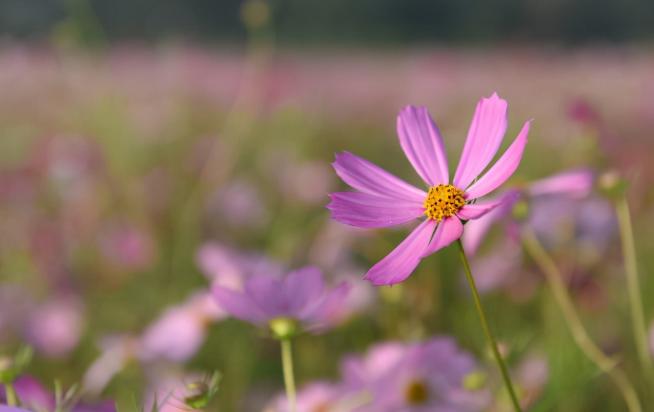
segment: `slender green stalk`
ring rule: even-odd
[[[495,339],[488,324],[485,313],[483,309],[474,278],[471,272],[470,266],[460,239],[456,242],[458,243],[460,255],[464,267],[466,276],[472,292],[476,308],[487,340],[491,347],[495,359],[499,367],[506,387],[511,399],[515,412],[521,412],[521,408],[512,383],[508,370],[500,353]]]
[[[648,342],[645,319],[642,300],[642,296],[638,272],[635,245],[630,212],[626,196],[622,196],[616,203],[616,210],[618,221],[626,276],[627,292],[629,297],[632,325],[637,352],[641,365],[645,368],[646,374],[651,383],[654,378],[654,364],[647,348]]]
[[[18,401],[18,397],[14,387],[12,383],[7,383],[6,385],[5,383],[6,401],[8,406],[18,406],[19,402]]]
[[[542,246],[534,234],[529,228],[524,228],[522,235],[523,243],[525,248],[545,275],[548,284],[560,309],[575,342],[582,352],[601,370],[609,375],[621,392],[630,412],[641,412],[642,410],[636,391],[624,372],[616,367],[617,361],[604,354],[591,339],[575,309],[574,305],[564,282],[560,271],[553,260]]]
[[[286,395],[289,408],[289,412],[296,412],[296,392],[293,368],[292,351],[291,340],[290,338],[280,339],[282,363]]]

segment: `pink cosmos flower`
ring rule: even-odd
[[[351,411],[352,408],[345,409],[342,405],[343,391],[339,386],[328,382],[313,382],[301,388],[297,394],[296,410],[299,412],[340,412]],[[262,412],[285,412],[290,410],[287,399],[285,395],[280,395]]]
[[[259,273],[264,273],[273,277],[281,277],[285,271],[284,266],[262,254],[254,252],[246,252],[240,251],[223,244],[215,242],[208,242],[199,249],[196,257],[196,261],[198,266],[209,281],[213,284],[217,284],[221,286],[239,290],[243,288],[244,283],[249,276]]]
[[[209,292],[202,291],[195,294],[182,304],[173,306],[169,308],[145,330],[141,337],[139,356],[141,360],[149,362],[156,360],[168,360],[174,362],[184,362],[190,359],[199,349],[205,340],[209,326],[226,315],[216,304]]]
[[[64,295],[53,299],[36,308],[27,321],[25,333],[28,341],[42,354],[50,358],[60,358],[69,354],[78,344],[84,328],[83,309],[82,305],[75,297]]]
[[[202,290],[191,295],[186,301],[169,307],[156,319],[150,324],[140,336],[116,336],[104,339],[101,343],[101,354],[88,369],[84,377],[83,385],[87,393],[100,393],[116,374],[120,372],[129,361],[136,359],[149,366],[159,363],[182,363],[187,361],[195,355],[204,342],[209,328],[213,323],[225,317],[225,312],[216,305],[215,301],[209,292]]]
[[[30,376],[22,376],[15,381],[14,387],[23,407],[28,408],[27,411],[54,411],[58,410],[55,394],[51,392],[37,380]],[[88,403],[81,401],[76,402],[69,408],[70,412],[116,412],[115,402],[111,400],[106,400],[93,403]],[[0,404],[6,401],[4,387],[0,387]],[[8,409],[3,410],[1,405],[0,412],[13,412]],[[26,411],[25,409],[14,408],[15,412],[21,411]]]
[[[466,377],[477,371],[477,363],[471,355],[458,347],[454,340],[447,337],[433,337],[427,341],[406,344],[395,342],[381,343],[371,348],[365,356],[347,358],[343,364],[344,385],[352,391],[364,391],[370,394],[370,403],[356,411],[363,412],[418,412],[431,411],[454,412],[468,412],[485,410],[489,402],[489,394],[487,390],[472,390],[465,387],[464,382]]]
[[[348,152],[338,154],[333,165],[340,178],[358,192],[332,193],[329,208],[334,219],[342,223],[365,228],[396,226],[422,217],[426,217],[399,246],[369,270],[365,277],[376,285],[389,285],[404,281],[414,270],[422,259],[460,238],[463,233],[463,221],[479,218],[500,204],[498,201],[481,203],[477,200],[502,185],[518,168],[527,140],[530,122],[526,122],[515,140],[493,166],[482,174],[498,151],[507,128],[507,102],[494,93],[491,97],[481,99],[477,106],[454,178],[450,181],[448,164],[442,137],[426,108],[409,106],[401,111],[396,122],[400,144],[411,164],[428,187],[428,191],[417,188],[390,174],[373,164]]]
[[[287,276],[280,278],[263,273],[252,275],[246,280],[242,290],[226,287],[216,283],[212,289],[219,306],[236,318],[259,325],[263,325],[276,319],[289,319],[300,323],[304,330],[321,330],[332,325],[342,319],[340,315],[340,307],[349,290],[349,284],[344,281],[329,291],[325,286],[321,271],[314,267],[306,267],[290,272]]]

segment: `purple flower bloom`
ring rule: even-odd
[[[611,207],[606,200],[591,196],[594,180],[594,174],[588,169],[577,169],[554,175],[534,182],[519,189],[511,189],[502,195],[504,203],[480,219],[468,223],[462,241],[467,254],[474,255],[471,264],[477,276],[479,291],[503,288],[515,299],[522,301],[531,297],[540,282],[541,276],[523,265],[523,254],[521,246],[521,231],[523,226],[530,227],[543,245],[563,258],[573,250],[576,268],[583,268],[580,272],[568,274],[588,293],[596,287],[595,282],[587,283],[592,277],[584,276],[586,270],[599,262],[609,246],[615,230],[615,217]],[[493,226],[499,224],[507,234],[504,240],[492,242],[493,248],[486,253],[478,254],[478,248]],[[575,283],[570,280],[570,287]]]
[[[145,330],[140,340],[139,358],[145,361],[152,361],[156,359],[164,359],[176,362],[184,362],[191,358],[204,342],[209,324],[225,316],[224,312],[219,308],[208,292],[199,292],[182,304],[171,307],[167,310]]]
[[[209,242],[202,246],[197,254],[196,259],[198,265],[209,281],[213,284],[217,284],[235,289],[242,289],[246,279],[253,274],[260,273],[264,273],[274,277],[281,277],[284,272],[284,267],[278,263],[261,254],[255,253],[241,252],[219,243]]]
[[[346,409],[341,408],[343,394],[341,388],[337,385],[326,382],[314,382],[303,387],[297,394],[296,405],[297,412],[345,412]],[[264,412],[285,412],[289,411],[289,406],[285,395],[281,395],[275,399],[272,405],[264,410]]]
[[[510,189],[494,200],[502,205],[488,213],[484,218],[467,223],[466,232],[462,239],[466,253],[475,254],[486,234],[495,223],[510,216],[515,205],[521,200],[527,200],[531,203],[535,200],[540,202],[559,201],[563,199],[579,199],[589,195],[593,187],[594,177],[592,171],[585,169],[576,169],[557,174],[531,183],[524,190]],[[542,215],[547,221],[546,226],[551,227],[553,208],[547,213]],[[517,229],[514,222],[510,220],[508,229],[510,234],[517,234]],[[568,208],[563,208],[559,211],[569,216]]]
[[[4,405],[0,405],[0,412],[32,412],[26,409],[15,407]]]
[[[116,225],[107,230],[102,236],[100,243],[101,250],[106,259],[115,266],[125,270],[142,270],[148,268],[153,262],[155,258],[155,248],[154,243],[150,235],[136,226],[120,225]]]
[[[209,291],[200,291],[190,296],[185,302],[170,307],[151,323],[139,337],[122,336],[105,339],[102,345],[102,353],[89,368],[84,377],[84,387],[87,392],[98,393],[102,391],[113,377],[132,359],[137,359],[143,363],[152,364],[163,361],[178,363],[186,362],[195,355],[205,340],[209,326],[214,322],[225,317],[225,312],[219,308]]]
[[[286,277],[281,278],[264,274],[256,274],[249,277],[245,282],[242,291],[217,284],[212,288],[214,296],[222,308],[236,318],[259,325],[265,324],[275,319],[288,319],[299,322],[306,330],[317,330],[327,328],[340,318],[339,313],[339,306],[349,290],[349,283],[343,282],[331,290],[327,290],[324,284],[322,273],[315,267],[306,267],[289,273]]]
[[[447,411],[457,412],[482,410],[489,402],[488,392],[483,390],[475,391],[465,389],[464,384],[465,377],[476,371],[476,363],[472,356],[460,350],[452,339],[437,337],[425,342],[404,345],[399,343],[385,343],[372,348],[366,356],[360,359],[352,358],[345,361],[343,366],[345,383],[353,390],[369,391],[372,402],[360,411],[380,412]]]
[[[85,393],[96,394],[101,393],[114,376],[123,369],[128,362],[136,356],[139,344],[136,338],[125,336],[114,336],[104,339],[101,343],[101,355],[93,362],[84,375],[82,387],[84,388]]]
[[[527,140],[530,122],[526,122],[516,139],[494,165],[481,175],[495,155],[503,139],[507,126],[507,102],[494,94],[478,103],[454,178],[450,183],[448,164],[441,135],[425,108],[409,106],[401,111],[397,120],[397,129],[401,146],[413,167],[430,189],[426,192],[407,183],[365,160],[347,152],[338,155],[333,165],[340,178],[358,191],[332,193],[329,208],[334,219],[342,223],[367,228],[396,226],[422,217],[427,216],[400,245],[368,271],[365,277],[377,286],[402,282],[412,273],[422,259],[460,238],[463,233],[463,221],[479,218],[500,204],[498,201],[477,204],[476,200],[498,188],[514,173],[520,162]]]
[[[14,387],[19,398],[23,406],[32,411],[55,411],[57,406],[55,395],[49,391],[37,380],[28,376],[22,376],[14,383]],[[71,406],[71,412],[116,412],[115,403],[109,400],[96,403],[92,403],[78,402]],[[0,394],[0,403],[6,402],[4,387]],[[15,408],[20,411],[24,411],[24,409]]]
[[[48,357],[59,358],[68,354],[77,346],[83,329],[83,308],[79,301],[73,297],[66,295],[54,298],[35,309],[26,324],[26,338],[39,352]]]
[[[14,381],[14,387],[17,395],[23,405],[28,408],[34,410],[44,410],[46,411],[53,410],[55,406],[55,400],[53,395],[34,378],[29,376],[23,376]],[[4,403],[6,400],[6,393],[4,387],[0,393],[0,403]]]

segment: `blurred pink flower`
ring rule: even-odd
[[[341,365],[341,370],[345,384],[350,387],[358,389],[369,386],[377,380],[391,371],[394,366],[399,363],[405,354],[406,350],[406,345],[399,342],[384,342],[379,343],[368,349],[365,356],[352,355],[344,358]]]
[[[14,381],[14,386],[16,393],[22,404],[24,406],[32,410],[41,411],[53,411],[55,406],[55,401],[54,397],[39,381],[32,377],[28,376],[23,376]],[[0,397],[3,403],[6,401],[6,393],[3,387],[3,389]]]
[[[35,304],[30,294],[21,286],[9,284],[0,284],[0,344],[5,343],[13,337],[19,334],[24,327],[31,312]]]
[[[83,389],[86,393],[95,394],[101,393],[115,375],[121,371],[129,361],[135,357],[138,350],[138,342],[136,338],[125,336],[114,336],[103,339],[100,345],[101,354],[91,365],[87,370],[82,380],[82,385]]]
[[[101,345],[101,354],[88,369],[83,380],[85,390],[91,393],[100,393],[117,373],[121,371],[130,360],[136,359],[146,364],[150,365],[162,362],[182,363],[187,361],[196,354],[205,340],[208,329],[212,323],[224,317],[226,312],[220,309],[209,292],[202,291],[194,294],[184,302],[166,309],[161,315],[150,324],[140,336],[118,336],[105,340]]]
[[[194,295],[186,302],[180,305],[169,308],[153,323],[143,333],[140,340],[139,358],[144,361],[151,361],[159,359],[163,359],[175,362],[184,362],[191,358],[204,342],[208,328],[215,321],[225,316],[224,312],[217,306],[209,292],[201,292]]]
[[[549,366],[545,357],[540,355],[530,354],[523,359],[520,363],[515,374],[517,378],[517,382],[523,392],[523,403],[527,405],[533,404],[541,394],[549,378]]]
[[[327,382],[313,382],[301,388],[297,393],[296,408],[296,412],[345,412],[352,411],[352,409],[345,409],[341,407],[344,394],[341,387]],[[285,394],[276,398],[269,407],[264,408],[263,412],[286,412],[290,410]]]
[[[485,292],[502,287],[514,300],[523,301],[532,297],[541,281],[541,275],[525,266],[521,244],[521,232],[523,225],[530,227],[544,246],[561,258],[573,253],[577,269],[566,274],[570,288],[576,289],[581,301],[596,306],[601,300],[602,292],[601,287],[591,269],[604,257],[616,230],[615,216],[610,205],[606,200],[591,195],[594,183],[594,175],[589,169],[575,169],[536,181],[519,189],[512,189],[499,196],[505,199],[502,205],[489,213],[481,219],[468,223],[462,240],[467,253],[472,256],[471,265],[475,271],[479,289]],[[479,252],[479,247],[494,225],[500,226],[505,234],[502,240],[491,242],[493,248],[486,252]]]
[[[218,217],[227,224],[233,226],[258,227],[265,223],[269,218],[268,211],[264,204],[264,199],[261,198],[261,192],[252,184],[245,180],[235,180],[222,187],[209,198],[208,208],[212,218]]]
[[[344,364],[344,382],[351,391],[367,391],[370,395],[370,403],[357,411],[375,412],[450,411],[454,412],[473,411],[482,411],[490,401],[488,390],[469,390],[464,387],[464,380],[470,374],[477,371],[476,363],[473,357],[460,349],[452,339],[444,337],[436,337],[424,342],[408,344],[394,343],[383,343],[370,349],[367,355],[361,358],[348,358]]]
[[[601,116],[595,108],[590,102],[585,99],[581,98],[577,98],[570,102],[567,108],[567,114],[571,119],[584,125],[593,125],[601,121]]]
[[[47,389],[37,380],[29,376],[22,376],[15,381],[14,388],[22,405],[31,411],[40,412],[55,412],[59,410],[57,408],[55,395]],[[77,401],[72,405],[70,405],[70,412],[116,412],[115,402],[108,400],[94,403],[88,403],[84,401]],[[4,388],[0,394],[0,402],[5,402],[5,393]]]
[[[97,177],[103,170],[104,164],[101,149],[93,140],[86,137],[58,135],[45,138],[36,142],[30,163],[30,168],[35,172],[42,175],[51,181],[55,188],[60,190],[63,196],[75,196],[84,190],[85,186],[93,177]]]
[[[69,296],[51,298],[48,302],[39,306],[31,313],[26,325],[26,336],[31,345],[44,356],[56,358],[65,356],[76,347],[80,339],[83,327],[83,307],[80,302]]]
[[[564,172],[532,182],[523,189],[510,189],[495,199],[501,204],[482,218],[467,223],[465,232],[462,238],[463,245],[468,254],[475,254],[492,225],[499,221],[510,217],[514,207],[519,201],[524,200],[530,204],[540,201],[545,201],[552,197],[556,198],[581,199],[588,196],[592,190],[594,182],[594,173],[588,169],[577,169]],[[509,227],[510,235],[517,235],[517,228]],[[515,221],[510,219],[509,226]],[[561,211],[567,213],[568,208]]]
[[[253,252],[242,252],[220,243],[214,242],[207,242],[201,247],[196,256],[196,262],[203,273],[211,283],[235,289],[242,289],[246,279],[256,273],[264,273],[273,277],[281,277],[286,269],[279,263],[272,260],[265,255]]]
[[[334,219],[343,223],[366,228],[396,226],[416,219],[426,215],[426,219],[393,251],[369,270],[365,277],[376,285],[387,285],[402,282],[411,274],[422,259],[460,238],[463,233],[463,221],[477,219],[498,206],[500,202],[474,203],[475,200],[493,191],[506,181],[518,167],[526,144],[530,122],[525,123],[517,138],[493,166],[478,179],[495,155],[503,139],[507,126],[507,102],[494,94],[478,103],[455,176],[450,185],[447,159],[440,133],[425,108],[407,107],[399,114],[397,124],[400,143],[407,157],[425,183],[430,187],[427,193],[382,170],[368,161],[346,152],[338,154],[333,165],[340,178],[359,191],[332,193],[329,208]]]
[[[283,318],[299,322],[303,329],[313,331],[322,330],[333,325],[335,321],[341,318],[338,314],[343,300],[347,295],[349,288],[348,283],[342,282],[333,289],[326,289],[322,273],[315,267],[306,267],[288,273],[283,279],[266,273],[253,274],[244,282],[243,291],[217,284],[213,286],[212,291],[219,305],[227,312],[234,317],[258,325],[263,325],[275,319]]]
[[[107,230],[100,240],[100,246],[104,257],[114,265],[125,270],[141,270],[146,268],[153,263],[155,252],[155,247],[152,238],[144,231],[134,226],[120,225],[115,225]]]
[[[265,176],[270,176],[276,186],[278,192],[284,195],[285,198],[295,201],[310,204],[324,201],[325,193],[329,192],[333,186],[333,181],[330,169],[323,162],[302,160],[295,154],[289,151],[277,150],[267,154],[263,160]]]

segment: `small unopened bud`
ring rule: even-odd
[[[7,356],[0,356],[0,384],[8,384],[13,382],[14,378],[13,368],[14,364],[13,360]]]
[[[627,189],[628,184],[626,180],[622,178],[617,171],[609,171],[600,175],[597,182],[598,188],[602,194],[610,199],[616,199],[623,196]]]
[[[11,384],[16,378],[22,374],[31,361],[33,352],[31,348],[26,346],[19,349],[15,356],[12,357],[8,356],[0,356],[0,384]]]

